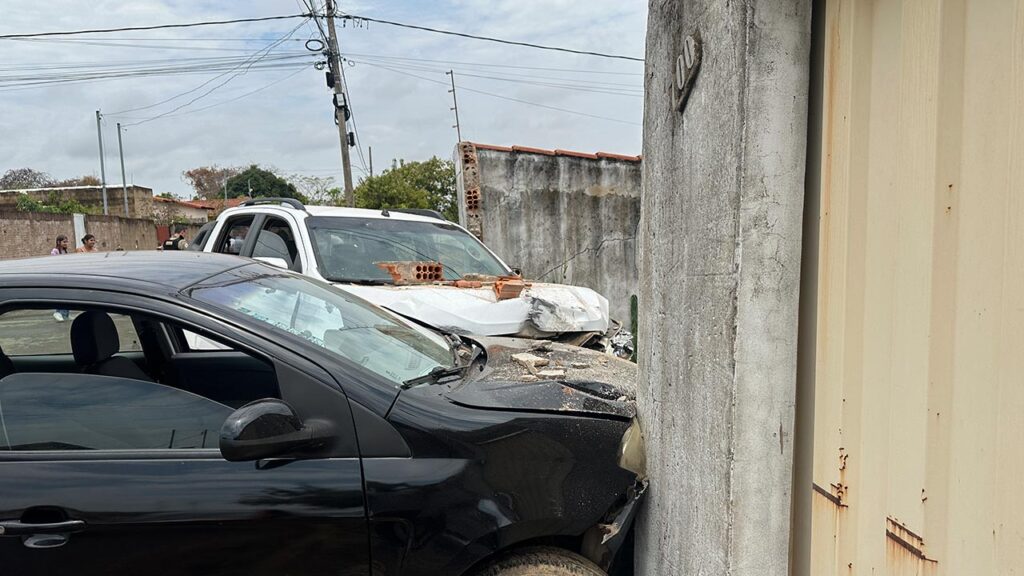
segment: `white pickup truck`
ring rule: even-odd
[[[466,334],[551,339],[598,347],[613,324],[608,317],[608,300],[589,288],[557,284],[523,281],[516,272],[466,230],[431,211],[372,210],[336,207],[306,206],[294,199],[258,198],[226,211],[199,231],[189,249],[233,254],[259,259],[335,285],[366,300],[439,329]]]

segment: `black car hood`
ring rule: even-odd
[[[635,417],[636,365],[600,352],[558,343],[523,339],[474,337],[475,341],[486,348],[487,360],[482,372],[473,368],[464,380],[451,388],[445,395],[451,401],[461,405],[477,408],[539,412],[571,413],[626,418]],[[547,361],[547,365],[531,371],[524,363],[512,359],[514,355],[527,353]],[[555,373],[545,375],[545,370]]]

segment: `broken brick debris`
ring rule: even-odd
[[[443,267],[440,262],[426,261],[389,261],[375,263],[378,267],[386,271],[392,278],[396,285],[417,284],[439,282],[443,280]]]
[[[521,277],[517,276],[501,276],[495,282],[493,286],[498,301],[519,297],[523,290],[530,285],[523,281]]]

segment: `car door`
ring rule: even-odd
[[[229,349],[202,361],[179,359],[191,366],[160,382],[75,373],[15,372],[0,381],[0,573],[28,576],[38,574],[326,574],[343,575],[368,574],[368,542],[361,471],[350,409],[343,393],[327,374],[297,352],[228,327],[202,314],[163,301],[91,291],[87,302],[71,291],[0,289],[0,307],[20,306],[53,307],[58,302],[144,317],[147,324],[160,326],[165,337],[184,327],[219,341]],[[268,393],[266,383],[251,395],[273,394],[292,406],[300,420],[326,423],[333,440],[322,448],[298,457],[229,463],[217,449],[218,429],[235,407],[204,395],[201,372],[207,364],[220,371],[209,378],[225,396],[245,400],[246,380],[224,382],[232,366],[250,366],[260,361],[274,378],[275,388]],[[0,335],[6,330],[0,315]]]

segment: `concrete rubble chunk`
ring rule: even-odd
[[[540,367],[546,366],[550,363],[548,359],[529,353],[520,353],[512,355],[513,360],[526,368],[532,373],[536,373],[536,369]]]
[[[540,380],[540,378],[531,374],[527,374],[520,377],[520,380],[524,382],[536,382]]]
[[[590,364],[585,362],[571,362],[571,367],[575,369],[583,369],[587,368],[591,365]]]
[[[541,378],[553,379],[556,378],[563,378],[566,374],[564,370],[550,369],[552,370],[543,370],[538,372],[537,376]]]

